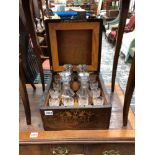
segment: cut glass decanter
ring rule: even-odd
[[[70,87],[71,76],[72,72],[72,67],[73,69],[72,65],[68,64],[67,64],[65,65],[64,66],[64,71],[59,73],[60,77],[61,77],[62,85],[61,97],[63,102],[64,106],[72,106],[74,105],[74,101],[73,97],[75,94],[71,88]]]
[[[89,99],[89,87],[88,83],[89,79],[89,74],[90,73],[86,72],[86,65],[83,65],[81,64],[77,66],[78,70],[78,73],[80,84],[81,85],[79,90],[78,90],[76,94],[78,95],[78,98],[79,106],[87,106],[89,102],[88,103]]]

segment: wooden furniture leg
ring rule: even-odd
[[[19,69],[19,77],[20,75],[19,81],[19,85],[20,93],[22,100],[25,112],[26,119],[27,125],[30,125],[31,123],[31,114],[29,102],[28,95],[27,93],[25,80],[22,64],[21,60],[20,62]]]
[[[30,83],[34,90],[36,90],[36,87],[30,77],[28,73],[27,72],[27,76],[28,78]],[[24,74],[26,74],[25,72]]]
[[[129,8],[130,0],[122,0],[120,12],[120,19],[119,24],[118,31],[117,35],[116,40],[115,52],[113,65],[112,76],[112,84],[111,91],[114,92],[115,82],[116,75],[118,62],[119,55],[122,41],[124,30],[126,22],[126,20],[128,13]]]
[[[135,86],[135,56],[134,56],[132,61],[132,65],[131,66],[128,80],[126,89],[124,102],[123,111],[123,125],[126,126],[128,121],[128,116],[130,104],[134,90]]]
[[[42,19],[44,22],[44,14],[45,16],[43,9],[43,5],[42,7],[43,3],[42,5],[42,0],[38,0],[39,7],[42,13]]]
[[[38,42],[37,37],[35,31],[34,25],[32,17],[32,10],[31,12],[32,5],[32,1],[30,0],[22,0],[23,11],[24,11],[26,22],[26,26],[27,30],[30,34],[30,38],[31,37],[34,48],[34,51],[38,60],[38,65],[40,73],[40,74],[42,85],[43,92],[45,90],[44,75],[43,71],[41,58],[42,52]]]

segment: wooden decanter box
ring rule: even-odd
[[[89,19],[81,21],[79,20],[70,20],[66,21],[58,20],[51,20],[49,19],[45,21],[45,25],[47,34],[48,48],[49,51],[52,76],[48,86],[49,87],[48,91],[44,93],[45,102],[43,104],[41,101],[40,111],[43,123],[44,129],[47,130],[77,130],[100,129],[107,129],[109,128],[111,112],[112,105],[111,105],[109,97],[106,92],[102,76],[100,73],[101,48],[102,36],[102,26],[103,22],[102,19]],[[90,74],[90,76],[95,76],[101,90],[101,95],[103,99],[103,104],[98,106],[99,105],[94,105],[90,97],[88,106],[79,106],[78,99],[76,95],[74,98],[74,106],[65,106],[61,101],[59,106],[49,106],[50,90],[53,85],[55,77],[64,70],[63,65],[65,64],[73,64],[73,75],[77,75],[77,66],[80,64],[87,64],[87,70]],[[73,83],[72,89],[76,94],[77,88]]]

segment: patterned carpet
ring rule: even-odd
[[[105,35],[103,32],[102,41],[102,45],[101,62],[101,72],[103,76],[103,78],[105,82],[111,82],[112,72],[113,60],[115,49],[107,40],[106,41]],[[130,69],[131,65],[131,60],[130,60],[126,63],[125,63],[123,55],[120,55],[118,63],[117,73],[116,78],[116,82],[118,82],[123,92],[125,93],[126,87],[127,82]],[[131,106],[133,111],[135,111],[135,91],[134,93],[131,102]]]

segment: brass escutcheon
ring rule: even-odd
[[[112,150],[108,150],[110,151],[105,151],[101,154],[104,155],[120,155],[122,154],[118,151]]]
[[[54,147],[53,150],[53,154],[56,155],[68,155],[69,151],[66,147],[56,146],[58,147]]]

